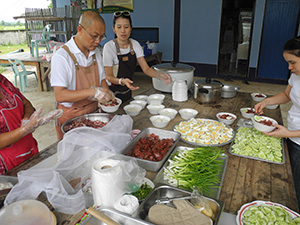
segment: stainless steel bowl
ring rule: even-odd
[[[68,129],[67,129],[70,124],[74,121],[82,121],[84,119],[88,119],[92,121],[96,121],[97,120],[108,123],[113,117],[114,115],[109,114],[105,113],[90,113],[92,114],[87,114],[75,117],[65,122],[61,127],[62,132],[65,133],[69,131]]]
[[[221,90],[221,97],[224,98],[234,98],[236,95],[238,91],[239,89],[240,91],[240,87],[239,87],[235,85],[228,84],[224,84]]]

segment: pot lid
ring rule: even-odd
[[[157,70],[169,73],[172,72],[174,73],[179,72],[190,72],[195,70],[195,68],[189,65],[180,63],[161,63],[163,64],[154,65],[153,68]]]
[[[194,84],[201,87],[201,88],[210,89],[218,89],[222,88],[223,84],[221,82],[209,79],[205,78],[207,79],[199,79],[194,82]]]

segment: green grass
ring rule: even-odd
[[[25,53],[30,51],[30,48],[26,45],[28,44],[10,44],[6,45],[2,44],[1,46],[0,44],[0,55],[9,53],[15,51],[19,49],[23,49]]]
[[[18,26],[4,26],[0,25],[0,30],[25,30],[25,26],[24,25]]]

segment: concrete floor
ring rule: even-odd
[[[44,114],[54,110],[54,105],[55,99],[53,90],[48,92],[39,92],[37,83],[33,74],[28,77],[28,82],[29,86],[25,88],[24,95],[31,101],[35,108],[44,107]],[[256,92],[263,93],[269,95],[273,95],[279,92],[284,90],[286,86],[282,85],[269,84],[253,82],[249,82],[249,84],[246,84],[239,80],[231,81],[225,81],[221,79],[217,79],[225,84],[232,84],[236,85],[240,87],[242,92],[251,93]],[[41,150],[54,143],[57,141],[55,128],[54,127],[54,121],[48,124],[38,128],[36,130],[33,134],[38,142],[39,148]],[[139,86],[141,88],[135,91],[133,95],[137,95],[143,92],[147,88],[152,87],[152,79],[144,74],[140,72],[136,72],[134,78],[134,82],[135,86]],[[284,125],[286,125],[286,118],[287,112],[291,106],[291,102],[280,106],[282,114],[283,120]],[[14,73],[9,69],[3,73],[12,83],[14,80]],[[34,70],[35,68],[26,66],[27,70]]]

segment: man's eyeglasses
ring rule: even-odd
[[[104,34],[100,36],[91,35],[86,29],[85,27],[80,24],[79,24],[87,33],[94,41],[98,41],[98,40],[102,41],[102,40],[106,39],[106,35]]]
[[[123,16],[128,17],[130,16],[130,12],[128,11],[116,11],[115,13],[114,11],[114,16],[115,18],[119,17],[123,15]]]

